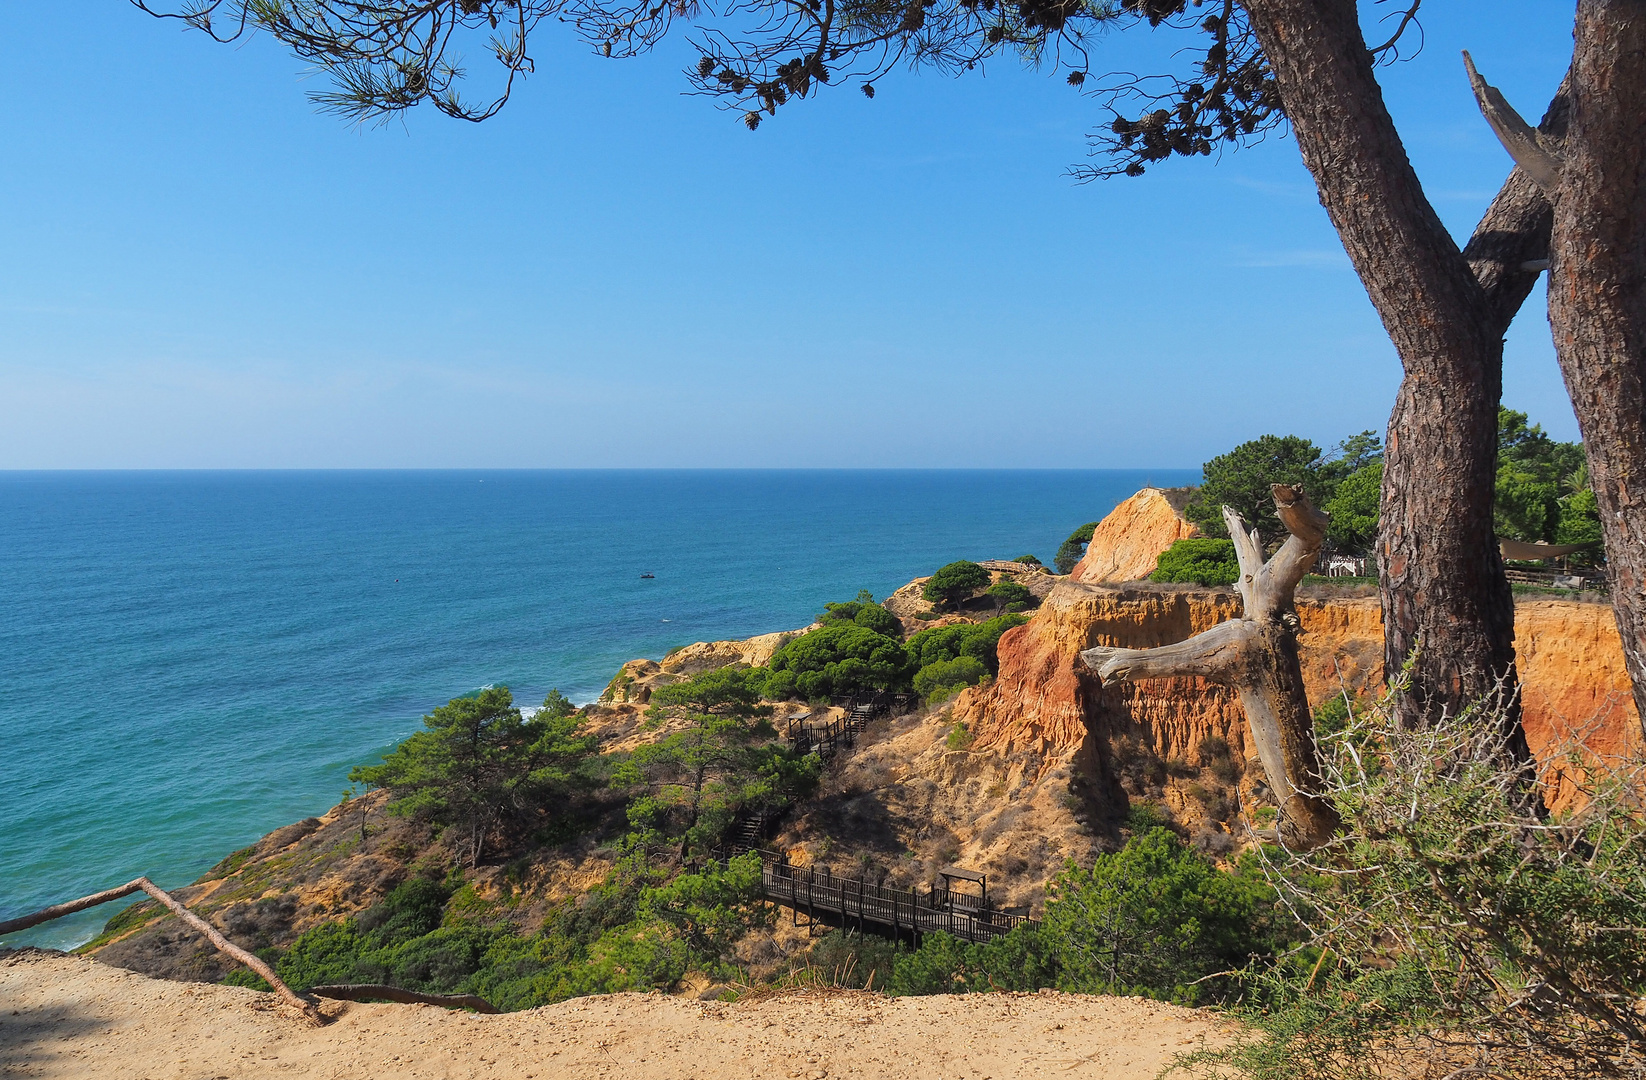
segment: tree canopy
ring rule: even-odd
[[[1324,508],[1331,518],[1327,538],[1338,551],[1356,554],[1366,554],[1376,541],[1380,517],[1380,494],[1383,476],[1383,463],[1379,461],[1361,467],[1343,479]]]
[[[1555,542],[1560,534],[1565,494],[1587,487],[1587,473],[1582,444],[1557,442],[1549,437],[1538,424],[1529,424],[1527,414],[1506,408],[1499,408],[1499,460],[1494,503],[1494,517],[1499,537],[1532,542]]]
[[[883,634],[854,622],[834,622],[785,644],[770,660],[763,692],[770,701],[798,697],[811,700],[839,697],[864,690],[895,690],[904,688],[912,672],[901,638]]]
[[[1302,488],[1317,505],[1323,505],[1333,484],[1320,468],[1321,450],[1310,441],[1296,436],[1262,435],[1204,463],[1202,483],[1186,505],[1183,513],[1208,537],[1228,538],[1220,507],[1229,505],[1268,542],[1286,533],[1275,513],[1270,485],[1281,482]]]
[[[817,780],[818,764],[773,741],[774,732],[768,720],[772,707],[761,703],[763,671],[727,666],[653,692],[647,722],[655,728],[672,719],[685,725],[656,741],[639,746],[613,776],[613,786],[646,789],[631,804],[628,813],[639,843],[659,842],[678,843],[681,858],[706,847],[725,832],[738,810],[746,806],[785,802]]]
[[[824,625],[851,624],[863,627],[889,637],[900,637],[902,633],[901,624],[896,616],[882,606],[873,602],[866,590],[854,601],[825,604],[825,611],[817,616],[817,621]]]
[[[956,605],[970,598],[975,592],[988,586],[990,582],[990,574],[976,563],[965,560],[959,560],[940,567],[928,580],[923,589],[923,597],[930,602]]]
[[[550,795],[570,782],[576,764],[593,752],[594,740],[575,734],[581,720],[570,702],[554,690],[529,720],[523,718],[507,687],[495,687],[453,700],[423,718],[425,730],[413,734],[375,766],[361,766],[350,771],[349,780],[389,790],[391,812],[421,816],[441,824],[456,826],[466,835],[471,866],[480,863],[488,838],[508,814],[548,804]]]
[[[1100,523],[1095,521],[1086,523],[1072,532],[1059,547],[1054,557],[1054,564],[1058,574],[1068,575],[1084,554],[1086,546],[1090,541]]]

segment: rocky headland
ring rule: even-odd
[[[1222,859],[1251,841],[1243,821],[1261,820],[1268,792],[1238,701],[1230,691],[1194,678],[1103,687],[1077,664],[1078,651],[1097,645],[1148,647],[1177,641],[1239,612],[1235,591],[1144,582],[1159,552],[1194,530],[1181,516],[1181,493],[1146,488],[1102,521],[1083,559],[1066,578],[1018,563],[984,562],[992,577],[1023,582],[1039,602],[1028,622],[999,639],[999,676],[935,706],[875,722],[828,768],[815,795],[790,810],[766,841],[798,865],[819,864],[902,888],[930,883],[941,866],[958,864],[987,873],[991,897],[1002,907],[1035,913],[1047,878],[1070,859],[1082,862],[1122,841],[1129,807],[1139,799],[1160,805],[1201,850]],[[383,812],[384,794],[377,791],[280,830],[228,858],[176,896],[250,948],[278,950],[312,927],[364,911],[413,874],[449,873],[460,861],[431,826]],[[1604,756],[1635,751],[1641,737],[1612,615],[1604,603],[1524,597],[1517,607],[1516,633],[1526,728],[1534,751],[1551,771],[1574,742]],[[607,840],[623,806],[596,799],[586,806],[580,837],[465,872],[453,907],[528,930],[605,879],[619,856]],[[1370,587],[1316,584],[1301,590],[1302,660],[1311,700],[1375,693],[1383,675],[1379,606]],[[630,750],[663,734],[642,721],[655,688],[727,665],[759,666],[807,627],[742,640],[693,644],[660,659],[625,663],[600,701],[582,710],[582,728],[610,754]],[[111,964],[170,979],[217,981],[232,967],[204,941],[150,903],[122,911],[84,951]],[[807,933],[783,921],[742,941],[737,959],[754,976],[776,972],[807,946]],[[922,597],[920,578],[883,601],[908,636],[927,627],[988,618],[989,608],[938,615]],[[792,701],[778,705],[779,717],[806,706]],[[1560,800],[1575,798],[1575,789],[1556,784]]]

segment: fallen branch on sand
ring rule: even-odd
[[[320,997],[353,1001],[385,1000],[398,1003],[434,1005],[447,1008],[465,1008],[487,1014],[497,1014],[501,1011],[479,996],[469,994],[443,995],[415,992],[384,984],[332,984],[312,986],[308,992]]]
[[[266,980],[275,993],[314,1024],[322,1024],[324,1018],[312,1001],[308,1001],[293,992],[263,960],[233,944],[211,925],[193,913],[145,877],[140,877],[125,885],[43,909],[32,914],[0,923],[0,937],[141,891],[146,893],[169,910],[185,923],[207,937],[216,948],[242,963]]]

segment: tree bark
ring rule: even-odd
[[[1378,555],[1387,669],[1392,675],[1417,650],[1409,691],[1395,704],[1402,721],[1414,724],[1442,709],[1454,712],[1506,682],[1518,726],[1512,597],[1495,543],[1492,512],[1496,466],[1497,409],[1501,391],[1502,332],[1536,279],[1519,264],[1542,256],[1537,241],[1547,234],[1547,208],[1527,178],[1512,176],[1465,253],[1460,251],[1427,201],[1383,101],[1353,0],[1241,0],[1279,85],[1282,103],[1320,197],[1401,359],[1405,375],[1389,423]]]
[[[1572,113],[1554,214],[1549,290],[1550,318],[1559,362],[1582,432],[1605,545],[1612,599],[1637,708],[1646,724],[1646,4],[1638,0],[1579,0],[1572,77]]]
[[[1245,617],[1226,621],[1182,642],[1153,649],[1092,648],[1080,653],[1081,661],[1105,682],[1179,676],[1199,676],[1234,686],[1243,704],[1256,747],[1280,809],[1280,836],[1289,848],[1307,851],[1326,843],[1341,824],[1336,812],[1320,791],[1320,763],[1297,648],[1298,619],[1294,602],[1295,588],[1318,557],[1328,522],[1300,490],[1277,484],[1272,487],[1279,515],[1291,536],[1265,564],[1260,539],[1230,507],[1222,508],[1242,571],[1238,584]]]

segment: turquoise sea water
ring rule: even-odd
[[[412,731],[429,708],[486,684],[507,684],[528,705],[555,686],[577,701],[593,700],[623,661],[694,641],[739,637],[805,625],[823,604],[869,589],[878,597],[954,558],[1009,558],[1030,551],[1049,563],[1061,538],[1146,484],[1191,483],[1197,471],[757,471],[0,473],[0,919],[147,875],[174,888],[274,827],[326,810],[337,801],[350,766],[375,758]],[[6,940],[65,947],[88,939],[116,909],[113,904]]]

